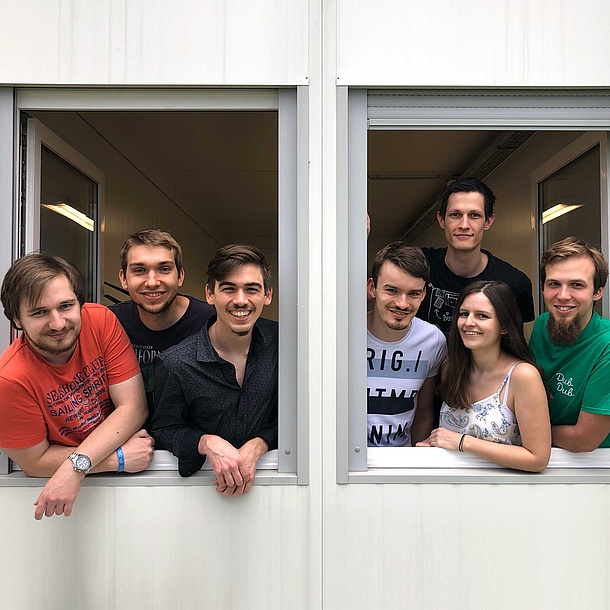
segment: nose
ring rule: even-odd
[[[149,286],[157,286],[159,283],[155,270],[151,269],[148,273],[146,277],[146,285]]]
[[[395,302],[395,306],[401,309],[406,309],[408,306],[408,300],[407,296],[403,293],[404,294],[400,294],[396,295]]]
[[[55,331],[61,331],[65,326],[65,320],[59,311],[55,310],[50,311],[49,328]]]
[[[473,326],[475,323],[475,319],[473,314],[471,313],[470,312],[466,318],[465,317],[464,324],[466,326]]]
[[[461,216],[459,220],[459,227],[462,228],[466,229],[469,227],[468,216],[465,214]]]
[[[561,285],[558,292],[558,298],[561,300],[570,300],[571,296],[570,294],[569,287],[566,285]]]
[[[235,291],[233,299],[234,305],[239,306],[243,306],[247,305],[248,300],[245,291],[242,289],[240,289]]]

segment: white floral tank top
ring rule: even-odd
[[[517,364],[522,361],[517,361],[511,367],[499,388],[493,395],[471,404],[470,408],[452,407],[443,402],[440,414],[440,427],[463,434],[471,435],[482,439],[504,444],[521,445],[521,438],[515,414],[509,409],[505,402],[509,388],[511,375]],[[499,396],[505,387],[503,402]]]

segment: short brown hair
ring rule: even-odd
[[[546,278],[546,266],[559,261],[574,257],[587,257],[592,260],[595,268],[594,279],[594,292],[596,292],[601,288],[605,287],[608,277],[608,264],[601,252],[596,248],[591,246],[582,239],[571,236],[555,243],[545,251],[541,259],[540,266],[540,271],[541,283],[544,285]]]
[[[129,236],[121,248],[120,256],[121,268],[125,275],[127,272],[127,262],[129,251],[134,247],[138,245],[144,245],[154,247],[165,247],[172,251],[176,268],[179,274],[183,267],[183,255],[181,247],[169,232],[154,228],[148,228],[134,233]]]
[[[417,278],[420,278],[427,282],[429,278],[430,270],[429,264],[421,249],[417,247],[408,245],[402,241],[395,241],[377,252],[374,259],[371,274],[374,286],[376,287],[380,271],[382,266],[386,261],[390,261],[403,271]]]
[[[210,261],[207,269],[208,279],[207,283],[211,292],[214,291],[216,281],[222,281],[227,277],[236,269],[245,265],[252,264],[259,267],[263,276],[263,284],[265,293],[268,293],[272,286],[270,268],[264,255],[256,247],[245,244],[232,244],[221,247]]]
[[[69,283],[81,307],[85,301],[84,283],[82,277],[77,269],[61,257],[49,255],[45,253],[32,253],[17,259],[8,270],[3,280],[0,294],[5,316],[13,323],[15,319],[19,319],[20,306],[23,301],[30,306],[38,302],[48,282],[58,276],[63,275],[68,279]]]

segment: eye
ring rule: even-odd
[[[555,281],[547,281],[545,284],[546,287],[551,288],[557,288],[559,285],[559,283]]]
[[[168,266],[163,266],[159,268],[159,272],[164,273],[169,273],[172,271],[172,267]]]
[[[458,317],[464,317],[462,318],[468,317],[469,313],[470,312],[464,311],[460,311],[458,315],[460,316]]]
[[[46,310],[37,310],[33,312],[30,313],[30,316],[33,317],[42,317],[44,314],[45,316]]]
[[[477,316],[481,319],[489,319],[490,316],[486,315],[488,314],[481,313]]]
[[[420,297],[422,293],[420,292],[422,291],[413,291],[409,293],[410,298],[411,298],[415,299]]]
[[[386,292],[389,294],[396,294],[397,292],[398,291],[394,288],[391,288],[389,287],[385,289],[385,293]]]
[[[482,217],[483,216],[479,213],[471,213],[470,216],[473,219],[478,219]]]
[[[73,307],[74,304],[72,303],[65,303],[60,305],[59,309],[64,311],[67,310],[68,310]]]
[[[572,287],[576,289],[583,289],[584,287],[585,286],[581,283],[579,282],[575,282],[571,284]]]
[[[139,275],[145,272],[145,269],[141,267],[136,267],[138,268],[134,268],[131,270],[134,275]]]

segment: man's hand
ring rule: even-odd
[[[51,517],[55,514],[59,515],[64,514],[66,517],[71,515],[74,503],[80,490],[85,475],[74,470],[72,463],[67,460],[57,470],[55,474],[48,481],[43,490],[34,504],[36,507],[34,516],[36,520],[41,520],[43,516]]]
[[[215,484],[218,492],[224,495],[243,495],[246,484],[250,476],[248,470],[245,466],[243,458],[239,450],[225,440],[218,436],[206,434],[202,436],[199,442],[199,454],[207,456],[216,476]]]
[[[239,452],[243,459],[243,465],[242,472],[247,472],[247,480],[244,485],[243,495],[249,491],[255,477],[256,471],[256,465],[258,460],[268,449],[267,443],[260,438],[257,437],[245,443],[239,450]]]
[[[124,471],[133,473],[140,472],[146,469],[152,460],[154,453],[154,439],[143,429],[137,432],[132,436],[122,445],[125,460]]]

